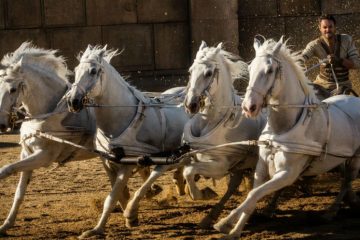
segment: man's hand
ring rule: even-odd
[[[343,65],[343,59],[338,57],[333,54],[329,54],[327,57],[330,64],[335,65],[335,64],[338,65]]]

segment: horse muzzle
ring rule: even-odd
[[[244,101],[242,105],[242,110],[244,115],[249,118],[254,118],[259,114],[261,107],[256,104],[251,102],[247,104]]]
[[[72,99],[68,99],[67,102],[68,108],[70,112],[76,113],[82,110],[84,106],[83,103],[82,99],[76,98]]]
[[[200,97],[196,96],[194,97],[192,97],[188,102],[188,99],[185,99],[185,104],[184,104],[186,112],[190,113],[191,114],[195,114],[199,112],[201,107],[200,101]]]

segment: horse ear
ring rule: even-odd
[[[276,44],[273,50],[273,55],[279,54],[278,53],[280,50],[283,44],[283,35],[278,42]]]
[[[202,40],[201,45],[200,44],[199,50],[201,50],[207,47],[207,46],[206,42]]]
[[[93,46],[89,44],[88,45],[85,51],[86,52],[88,50],[92,50]]]
[[[256,52],[260,47],[261,45],[261,43],[259,39],[255,37],[254,40],[253,46]]]
[[[10,71],[16,72],[20,72],[20,74],[22,70],[21,69],[21,68],[25,62],[24,59],[24,57],[21,57],[20,60],[15,63],[10,66],[12,66],[12,70]]]
[[[282,35],[279,41],[283,44],[284,44],[284,35]]]
[[[24,57],[21,57],[17,64],[18,66],[22,66],[24,63]]]
[[[215,49],[214,53],[216,54],[219,53],[222,48],[222,44],[224,43],[220,42]]]

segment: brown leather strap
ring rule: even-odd
[[[329,55],[331,54],[331,51],[329,47],[324,41],[324,40],[320,38],[320,43],[323,48],[328,56]]]
[[[336,35],[336,41],[337,39],[335,47],[335,56],[340,59],[340,55],[341,41],[341,35],[339,34]]]

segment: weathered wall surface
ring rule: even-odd
[[[73,69],[77,63],[76,55],[89,44],[107,44],[112,48],[124,49],[123,54],[113,59],[113,64],[122,74],[130,76],[130,81],[142,89],[151,90],[162,90],[168,87],[183,84],[187,81],[187,71],[202,39],[212,46],[223,41],[228,50],[239,54],[247,61],[253,57],[252,41],[255,34],[278,39],[282,34],[289,38],[295,50],[300,50],[312,39],[318,36],[316,20],[321,13],[334,13],[338,21],[338,31],[352,34],[356,42],[360,47],[360,1],[356,0],[61,0],[0,0],[0,56],[15,49],[24,41],[29,40],[40,47],[59,49],[61,54],[67,57],[69,68]]]
[[[36,45],[46,48],[59,49],[61,54],[67,57],[68,66],[72,69],[77,65],[76,55],[89,44],[107,44],[112,48],[124,49],[123,54],[113,59],[113,65],[121,72],[143,82],[143,86],[153,87],[164,83],[164,76],[173,81],[174,76],[185,75],[191,59],[189,19],[189,8],[187,0],[70,0],[0,0],[0,56],[17,48],[23,41],[30,40]]]

